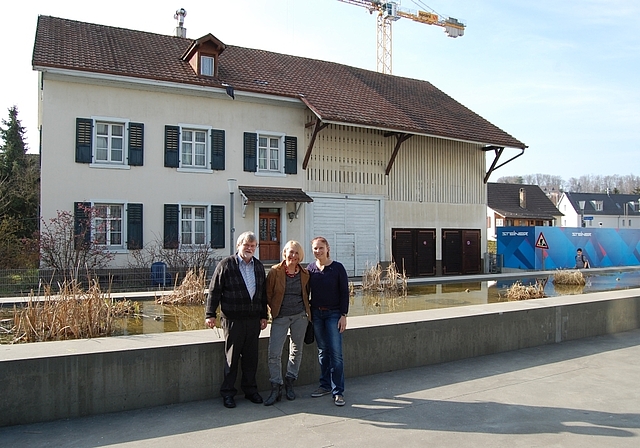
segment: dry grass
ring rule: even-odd
[[[205,294],[206,272],[203,270],[189,270],[185,276],[181,284],[175,286],[172,294],[163,297],[159,297],[155,300],[157,304],[180,305],[201,305],[205,303]]]
[[[579,270],[559,270],[554,273],[554,277],[553,281],[554,285],[572,285],[584,286],[586,283],[583,273]]]
[[[395,263],[391,263],[384,272],[379,264],[372,267],[364,272],[362,278],[362,288],[365,293],[373,293],[377,292],[392,296],[406,296],[407,292],[407,279],[404,272],[400,273],[397,269]]]
[[[523,285],[520,281],[516,281],[512,286],[508,288],[506,293],[506,297],[508,301],[517,301],[524,300],[541,298],[545,297],[544,292],[544,285],[537,281],[535,285]]]
[[[76,281],[62,283],[58,296],[51,296],[51,288],[47,288],[45,296],[41,299],[37,299],[31,296],[25,307],[14,307],[13,316],[13,324],[10,331],[12,338],[12,343],[49,341],[88,338],[92,338],[111,335],[114,330],[114,320],[121,316],[135,313],[139,308],[138,302],[124,301],[117,302],[111,299],[109,294],[102,293],[97,282],[92,282],[86,292]]]

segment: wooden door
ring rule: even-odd
[[[281,226],[280,209],[266,208],[260,208],[259,215],[259,257],[261,261],[279,261],[281,257],[280,237],[281,233]]]

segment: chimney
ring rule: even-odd
[[[520,188],[519,193],[519,197],[520,207],[524,209],[526,209],[526,192],[524,188]]]
[[[186,10],[184,8],[180,8],[182,9],[177,10],[174,16],[174,19],[178,20],[178,25],[175,30],[175,33],[176,37],[186,38],[186,28],[184,28],[184,20],[187,14]]]

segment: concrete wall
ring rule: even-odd
[[[4,426],[119,411],[218,397],[223,361],[223,343],[214,329],[176,333],[0,346],[0,426]],[[349,318],[349,328],[344,336],[344,350],[348,395],[350,377],[432,364],[576,339],[631,330],[640,327],[640,289],[504,303]],[[306,346],[298,384],[316,383],[318,375],[316,346]],[[260,347],[259,387],[262,391],[268,389],[267,350],[268,334],[265,330]]]

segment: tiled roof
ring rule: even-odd
[[[596,193],[581,193],[567,192],[566,195],[573,206],[576,212],[580,213],[580,201],[585,201],[584,213],[592,215],[619,215],[640,216],[640,195],[634,194],[618,194]],[[595,205],[595,201],[602,202],[602,210],[596,210]],[[627,205],[625,208],[625,202]]]
[[[506,217],[516,217],[532,219],[540,219],[549,220],[555,217],[563,215],[555,206],[538,185],[513,184],[503,183],[487,183],[487,206]],[[525,195],[526,199],[525,204],[526,208],[520,207],[520,189],[525,188]]]
[[[453,139],[514,148],[526,148],[525,144],[492,124],[425,81],[389,75],[324,61],[228,45],[219,58],[218,79],[198,76],[187,61],[180,58],[195,40],[86,23],[46,16],[39,16],[32,62],[36,69],[57,68],[222,88],[224,83],[233,87],[236,92],[247,91],[302,99],[321,120],[412,133],[430,135]]]
[[[296,188],[266,187],[258,186],[240,186],[238,187],[248,202],[313,202],[312,198],[302,191],[302,189]]]

